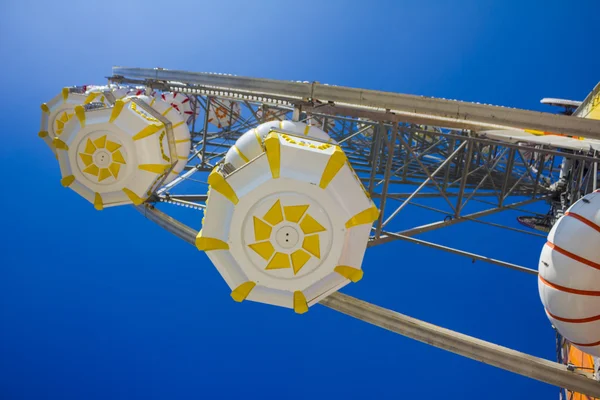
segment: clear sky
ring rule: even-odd
[[[5,1],[0,1],[0,76],[4,94],[0,100],[1,135],[0,158],[6,186],[0,199],[2,235],[0,246],[0,399],[28,399],[347,398],[418,398],[555,399],[559,390],[395,335],[318,306],[301,317],[288,310],[251,303],[234,304],[223,281],[204,255],[125,207],[96,212],[91,205],[59,184],[60,174],[55,160],[38,136],[41,103],[55,96],[63,86],[103,82],[113,65],[182,69],[281,79],[300,80],[459,99],[540,110],[539,98],[558,97],[582,100],[600,78],[598,43],[600,1],[471,0],[467,1],[210,1]],[[539,302],[535,277],[399,242],[368,251],[364,279],[344,292],[428,321],[545,358],[555,358],[554,334]],[[543,239],[522,235],[505,239],[503,230],[468,224],[423,237],[535,268]]]

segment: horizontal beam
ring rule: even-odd
[[[402,240],[440,250],[467,257],[472,259],[486,262],[508,268],[538,276],[538,271],[515,264],[495,259],[469,252],[445,246],[411,237],[393,233],[387,233],[385,234],[390,235]]]
[[[128,78],[180,82],[218,90],[233,90],[255,95],[276,95],[295,100],[317,100],[324,103],[331,102],[343,106],[366,109],[383,110],[407,119],[420,118],[435,121],[438,126],[458,126],[472,130],[520,128],[560,133],[566,135],[600,139],[600,121],[579,118],[568,116],[482,104],[370,90],[324,85],[317,82],[309,83],[243,77],[173,70],[118,67],[113,67],[113,75]]]
[[[544,382],[596,397],[600,397],[600,383],[593,380],[591,374],[580,370],[568,371],[567,366],[510,349],[403,315],[398,313],[340,293],[336,292],[321,300],[320,304],[363,321],[385,329],[448,351]],[[136,207],[137,210],[164,229],[174,234],[183,240],[194,245],[197,231],[176,220],[153,207],[141,205]]]
[[[444,328],[377,306],[341,293],[337,292],[321,300],[320,304],[342,313],[387,330],[448,351],[543,382],[595,397],[600,397],[600,382],[593,380],[591,374],[580,370],[570,371],[565,365],[533,356]]]

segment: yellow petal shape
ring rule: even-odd
[[[320,243],[319,236],[317,235],[312,235],[308,236],[305,236],[302,247],[307,251],[314,256],[318,258],[320,258]]]
[[[323,226],[318,223],[310,214],[306,214],[300,224],[300,226],[304,234],[308,235],[309,234],[321,232],[326,230]]]
[[[90,154],[90,155],[94,153],[96,149],[96,148],[91,140],[88,137],[87,143],[86,141],[85,153]]]
[[[99,170],[98,179],[99,182],[104,180],[108,178],[112,175],[108,168],[102,168]]]
[[[298,205],[294,206],[283,206],[286,221],[293,222],[297,223],[302,217],[305,213],[306,211],[309,207],[309,205]]]
[[[79,155],[83,162],[85,166],[88,166],[93,163],[93,158],[91,155],[83,153],[79,153]]]
[[[120,169],[120,164],[114,162],[110,164],[109,169],[111,173],[114,178],[118,178],[118,176]]]
[[[268,223],[273,226],[283,221],[283,216],[280,202],[278,199],[276,202],[269,210],[264,216],[263,219]]]
[[[121,147],[121,145],[114,142],[108,140],[106,143],[106,149],[112,153]]]
[[[114,162],[117,162],[122,164],[126,164],[125,160],[120,151],[121,150],[118,150],[112,154],[112,158]]]
[[[253,250],[265,260],[269,260],[275,251],[275,250],[272,244],[268,241],[264,242],[251,244],[248,246]]]
[[[272,227],[267,224],[260,219],[256,217],[253,217],[254,225],[254,230],[255,240],[258,241],[268,240],[270,237],[272,229]]]
[[[288,254],[277,252],[268,264],[266,268],[267,270],[276,269],[284,269],[289,268],[291,267],[290,262],[290,258]]]
[[[297,250],[291,254],[291,260],[294,273],[294,275],[297,274],[310,258],[312,256],[305,251],[301,249],[300,249],[298,250]]]
[[[91,164],[91,165],[84,169],[83,172],[96,176],[98,176],[99,172],[99,168],[94,164]]]
[[[107,137],[106,135],[105,135],[101,137],[95,140],[94,139],[94,144],[96,147],[97,148],[104,148],[106,143]]]

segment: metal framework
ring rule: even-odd
[[[491,225],[504,230],[545,237],[539,233],[482,220],[486,216],[513,209],[551,222],[571,204],[597,187],[597,158],[593,152],[575,151],[528,143],[510,143],[491,140],[481,133],[485,129],[527,128],[580,137],[600,138],[600,121],[486,105],[332,86],[317,83],[279,81],[193,72],[115,67],[110,80],[116,83],[143,85],[149,88],[182,92],[194,97],[200,115],[192,124],[192,147],[185,173],[158,191],[148,204],[137,208],[163,228],[193,244],[196,233],[171,206],[202,210],[206,196],[206,176],[242,134],[269,119],[292,119],[318,125],[340,144],[366,189],[379,206],[381,213],[373,228],[369,246],[403,240],[532,274],[538,271],[507,262],[411,237],[464,222]],[[337,293],[321,301],[324,305],[384,328],[508,370],[572,390],[600,397],[600,386],[588,371],[572,370],[565,365],[543,360],[419,321]],[[226,128],[215,129],[209,122],[210,109],[215,106],[226,110],[230,118]],[[401,216],[417,207],[427,222],[408,227]],[[537,214],[523,208],[536,202],[548,202],[549,214]],[[233,112],[232,101],[239,104],[241,113]]]

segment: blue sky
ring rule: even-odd
[[[301,80],[459,99],[541,110],[540,97],[583,99],[600,78],[600,56],[596,49],[600,2],[528,1],[252,1],[205,2],[99,1],[48,2],[23,0],[0,3],[0,71],[4,93],[0,102],[3,144],[0,148],[0,164],[5,172],[5,193],[0,199],[4,232],[0,247],[0,397],[8,399],[205,398],[408,398],[415,396],[460,399],[470,396],[490,399],[558,398],[558,389],[438,350],[316,306],[303,316],[272,307],[231,301],[227,287],[204,255],[158,228],[128,207],[99,211],[60,185],[58,165],[38,136],[41,103],[56,95],[63,86],[101,82],[114,65],[196,70],[280,79]],[[428,321],[545,358],[555,358],[554,336],[538,298],[535,278],[401,242],[368,251],[364,279],[344,292]],[[543,238],[508,236],[493,227],[458,226],[422,237],[535,268]]]

